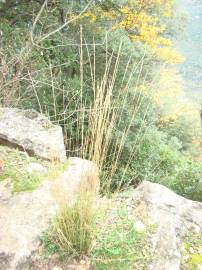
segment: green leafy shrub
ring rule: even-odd
[[[174,121],[168,122],[167,125],[161,127],[160,130],[165,131],[163,132],[167,133],[170,138],[175,137],[181,142],[181,149],[179,150],[186,151],[193,147],[193,146],[192,142],[194,137],[196,136],[198,132],[196,129],[197,123],[193,121],[195,120],[187,117],[181,116]]]
[[[202,165],[199,163],[188,159],[184,157],[181,157],[181,161],[180,166],[176,168],[174,178],[168,185],[168,186],[179,194],[186,197],[190,199],[201,201],[202,201],[202,184],[201,180],[202,170]]]
[[[118,186],[136,185],[141,181],[145,180],[162,184],[170,188],[179,194],[191,199],[202,200],[202,195],[199,188],[202,170],[201,164],[193,161],[181,153],[178,149],[180,147],[180,143],[176,137],[169,138],[166,134],[154,127],[144,132],[144,134],[139,136],[133,158],[126,171],[125,169],[124,158],[119,164],[118,170],[113,179],[112,183],[114,188]]]

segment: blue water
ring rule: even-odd
[[[186,60],[183,64],[179,66],[179,69],[184,78],[185,82],[186,91],[188,96],[196,100],[200,103],[202,103],[202,0],[178,0],[179,2],[180,10],[184,10],[187,15],[187,26],[185,30],[185,37],[177,39],[177,46],[181,51],[184,56],[185,56]]]

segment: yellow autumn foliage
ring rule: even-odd
[[[164,102],[168,102],[169,100],[173,101],[178,99],[184,95],[184,88],[183,84],[184,84],[182,76],[179,73],[176,68],[171,67],[169,68],[164,68],[164,69],[160,71],[160,74],[158,80],[158,84],[156,90],[154,94],[154,99],[159,106],[164,106]]]
[[[164,22],[162,22],[164,17],[170,17],[172,14],[173,4],[173,0],[128,0],[126,4],[122,6],[118,6],[118,10],[111,8],[107,9],[103,9],[99,6],[94,5],[93,9],[83,14],[83,18],[88,18],[91,23],[99,20],[110,21],[111,32],[118,29],[124,29],[132,42],[140,42],[146,45],[151,49],[151,53],[153,53],[160,59],[171,64],[176,64],[180,63],[184,61],[184,59],[180,53],[174,48],[172,42],[166,35],[166,26]]]
[[[171,67],[163,69],[160,73],[158,84],[154,94],[154,99],[157,104],[162,111],[162,115],[159,120],[163,123],[173,122],[177,120],[180,116],[185,116],[192,119],[196,123],[200,124],[199,121],[199,106],[189,99],[186,96],[184,88],[184,82],[182,77],[176,68]]]
[[[90,20],[91,22],[95,22],[97,18],[97,17],[93,12],[89,11],[87,12],[85,12],[82,17],[83,18],[87,17],[91,19]]]
[[[90,10],[82,15],[82,18],[88,18],[90,23],[93,23],[100,20],[105,21],[111,21],[111,31],[118,29],[124,29],[132,42],[140,42],[146,45],[151,49],[151,53],[156,55],[160,59],[170,64],[179,64],[185,60],[183,56],[174,48],[172,42],[166,35],[166,31],[167,29],[164,18],[171,17],[173,9],[173,0],[128,0],[126,5],[119,6],[118,10],[111,8],[107,9],[103,9],[98,5],[97,7],[96,5]]]
[[[181,63],[185,61],[185,59],[178,50],[172,47],[161,47],[159,48],[155,48],[156,55],[161,59],[170,64],[177,64]]]

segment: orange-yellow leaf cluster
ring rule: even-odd
[[[108,9],[103,9],[99,6],[94,8],[88,12],[84,13],[83,17],[89,18],[90,22],[95,22],[98,20],[110,21],[108,27],[110,26],[112,31],[119,29],[124,29],[132,42],[140,42],[148,46],[151,50],[158,58],[163,60],[169,63],[174,64],[180,63],[184,61],[184,59],[180,53],[174,48],[171,40],[167,37],[166,32],[167,29],[164,18],[171,16],[173,7],[173,0],[128,0],[126,5],[118,6],[118,10],[112,8]]]

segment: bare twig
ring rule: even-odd
[[[46,34],[40,38],[37,42],[38,43],[42,42],[43,41],[53,35],[59,32],[71,23],[78,19],[82,14],[86,12],[86,11],[89,7],[89,6],[95,1],[91,0],[79,14],[71,19],[67,21],[56,29]]]

